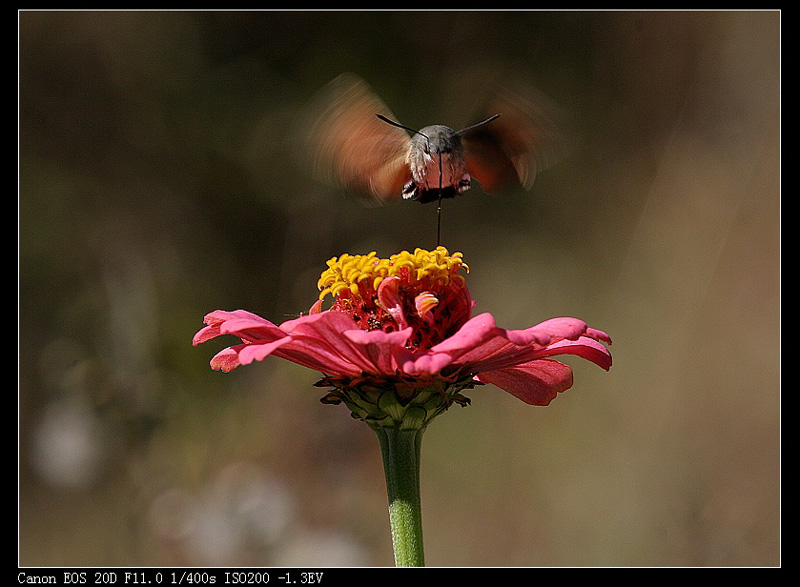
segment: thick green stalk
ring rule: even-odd
[[[424,566],[424,555],[422,531],[419,473],[421,439],[424,429],[404,429],[396,427],[373,427],[379,439],[383,460],[389,504],[389,515],[396,567]]]

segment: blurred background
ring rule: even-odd
[[[307,309],[317,297],[316,280],[332,255],[435,247],[435,207],[403,202],[371,210],[312,180],[291,149],[293,120],[317,90],[344,70],[361,74],[407,126],[465,125],[481,70],[531,82],[570,114],[580,139],[573,156],[538,177],[533,189],[488,197],[478,186],[443,207],[442,244],[465,255],[476,311],[491,311],[504,328],[525,328],[553,316],[576,316],[613,336],[614,367],[607,373],[585,361],[566,359],[575,369],[575,385],[546,408],[530,407],[491,385],[471,391],[472,406],[452,409],[427,430],[421,459],[426,562],[432,566],[768,566],[780,564],[780,12],[71,12],[23,11],[19,16],[19,404],[19,563],[24,566],[291,565],[392,566],[385,487],[377,439],[342,406],[321,405],[316,373],[275,358],[224,375],[208,368],[210,357],[236,339],[218,339],[193,348],[191,338],[211,310],[244,308],[278,323]]]

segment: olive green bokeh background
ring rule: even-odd
[[[469,123],[472,83],[486,70],[532,82],[572,116],[580,141],[572,157],[539,177],[532,191],[488,196],[477,186],[444,208],[443,245],[464,253],[476,310],[493,312],[501,326],[520,329],[561,314],[576,316],[612,334],[615,365],[608,374],[585,361],[566,359],[575,369],[575,385],[546,408],[529,407],[492,386],[475,389],[470,408],[454,408],[431,425],[423,442],[422,491],[427,563],[435,566],[632,565],[775,565],[780,563],[780,12],[24,12],[19,15],[19,558],[21,565],[392,565],[386,498],[377,440],[342,407],[320,405],[315,373],[274,358],[226,375],[208,369],[209,358],[233,339],[192,347],[191,339],[209,310],[246,308],[278,323],[308,308],[316,297],[316,279],[330,256],[375,250],[381,255],[435,244],[435,207],[404,203],[368,210],[310,179],[291,148],[292,120],[317,89],[344,70],[367,78],[401,121],[411,126]]]

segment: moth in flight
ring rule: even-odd
[[[552,111],[536,91],[513,91],[507,88],[498,88],[487,96],[485,114],[475,122],[458,130],[442,125],[426,126],[417,130],[400,123],[364,80],[351,72],[336,77],[313,99],[305,114],[305,121],[301,128],[311,170],[317,179],[359,196],[368,203],[379,204],[405,199],[426,203],[454,197],[468,191],[474,178],[487,193],[496,193],[516,184],[530,190],[538,173],[562,159],[569,148]]]

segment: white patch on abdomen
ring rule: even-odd
[[[425,189],[437,189],[440,187],[448,187],[452,185],[457,185],[465,180],[469,181],[469,175],[464,172],[457,174],[459,166],[463,171],[463,162],[458,166],[458,162],[453,160],[450,153],[445,153],[441,155],[441,185],[440,180],[439,154],[434,154],[424,153],[424,168],[412,168],[412,173],[416,183]]]

